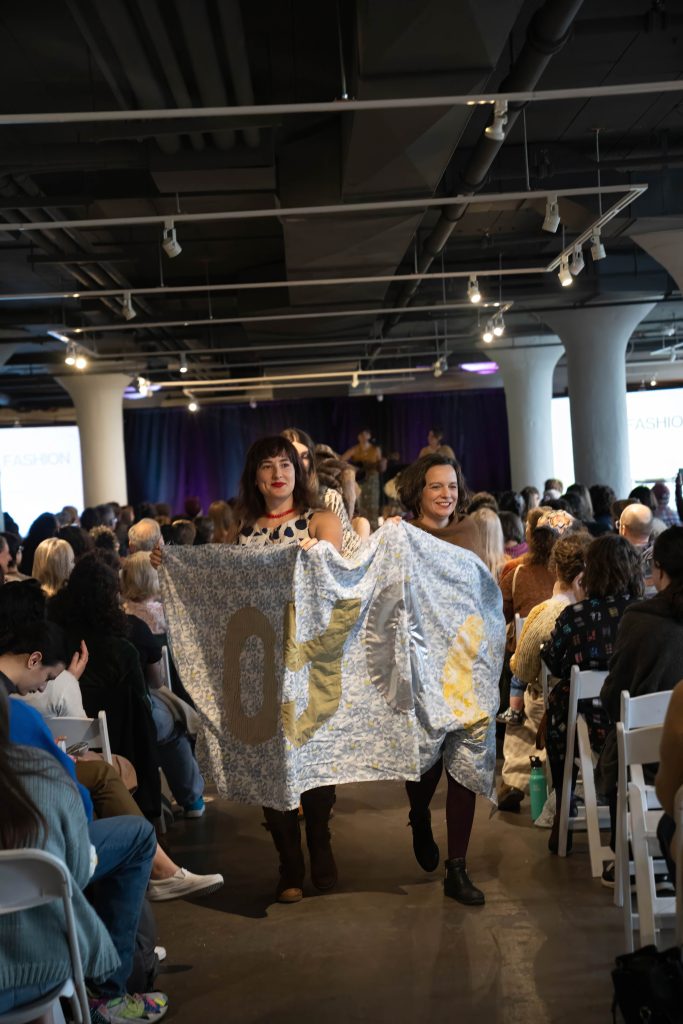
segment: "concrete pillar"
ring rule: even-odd
[[[4,365],[11,357],[16,349],[16,344],[6,343],[2,343],[0,346],[0,366]],[[0,532],[4,532],[5,523],[2,508],[2,481],[0,476]]]
[[[551,337],[520,338],[520,346],[491,351],[491,357],[498,363],[503,380],[507,407],[512,487],[518,491],[528,484],[542,489],[545,479],[554,475],[551,412],[554,368],[563,352],[562,346]]]
[[[654,259],[661,264],[674,280],[679,290],[683,292],[683,228],[679,228],[648,231],[639,231],[637,222],[631,238]]]
[[[619,497],[626,497],[632,488],[628,436],[625,355],[628,342],[636,326],[655,307],[653,302],[632,305],[592,307],[544,313],[545,322],[559,335],[566,350],[575,476],[575,480],[589,486],[598,483],[610,485]]]
[[[57,378],[70,395],[74,403],[80,436],[82,468],[85,506],[92,506],[114,500],[122,504],[127,503],[127,490],[123,427],[123,391],[130,383],[130,377],[123,374],[93,374],[66,376]]]

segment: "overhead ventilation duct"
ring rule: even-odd
[[[510,72],[500,85],[500,93],[531,90],[535,88],[552,57],[563,48],[569,37],[573,23],[584,0],[547,0],[530,21],[523,47]],[[480,190],[504,141],[483,130],[481,135],[465,168],[460,173],[454,194],[474,194]],[[435,258],[440,255],[456,225],[466,212],[470,204],[464,203],[443,208],[436,225],[424,241],[418,258],[417,271],[422,274],[427,273]],[[408,306],[419,288],[419,280],[404,284],[393,306]],[[509,134],[524,105],[509,103],[504,136]],[[401,314],[395,314],[388,322],[392,328],[400,320]]]

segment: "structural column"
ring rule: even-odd
[[[85,506],[92,506],[114,500],[122,504],[127,503],[127,492],[123,424],[123,391],[130,383],[129,376],[122,374],[89,374],[57,378],[73,399],[80,436],[81,455]]]
[[[523,338],[523,346],[492,351],[492,356],[498,364],[503,379],[507,408],[512,487],[518,491],[529,484],[541,489],[544,481],[554,473],[551,410],[553,390],[553,373],[558,360],[563,353],[562,346],[552,337]]]
[[[631,235],[634,241],[654,259],[662,265],[675,281],[679,290],[683,292],[683,227],[642,231],[638,229],[641,222],[636,222],[635,228]],[[676,218],[680,226],[682,218]],[[643,224],[654,223],[646,220]]]
[[[11,358],[17,346],[13,344],[0,344],[0,367]],[[4,517],[2,509],[2,480],[0,475],[0,531],[4,531]]]
[[[626,497],[632,486],[629,451],[626,394],[626,376],[625,357],[627,344],[636,326],[654,308],[654,302],[630,305],[593,307],[546,313],[543,318],[559,336],[566,350],[575,477],[577,481],[589,486],[599,483],[611,486],[619,497]]]

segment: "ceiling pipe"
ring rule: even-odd
[[[536,12],[529,23],[525,42],[511,70],[501,84],[499,96],[504,97],[507,92],[533,89],[540,79],[552,57],[563,48],[569,36],[574,21],[584,0],[547,0]],[[481,189],[497,155],[523,108],[523,103],[509,101],[505,138],[497,139],[482,133],[466,166],[459,176],[462,193],[472,195]],[[443,209],[436,225],[424,240],[416,269],[424,274],[443,250],[456,225],[466,212],[469,204],[465,201]],[[419,287],[419,282],[411,282],[402,288],[394,305],[401,307],[409,306]],[[400,321],[400,315],[392,315],[387,326],[392,328]]]
[[[288,207],[271,207],[246,210],[231,210],[102,218],[95,218],[42,222],[9,222],[2,230],[22,233],[31,230],[64,228],[83,229],[96,229],[123,226],[164,225],[170,216],[176,224],[187,223],[315,216],[343,215],[382,211],[389,212],[407,210],[467,206],[471,204],[490,204],[510,202],[528,202],[538,199],[546,199],[550,196],[562,198],[618,194],[635,196],[648,189],[647,184],[623,184],[574,188],[556,188],[473,195],[464,193],[448,197],[431,197]]]
[[[351,111],[401,110],[491,104],[504,99],[513,104],[526,104],[532,102],[551,102],[576,99],[585,100],[683,92],[683,78],[678,80],[542,90],[515,90],[510,88],[488,93],[356,100],[234,106],[144,109],[64,112],[8,113],[0,114],[0,126],[107,122],[206,118],[230,118],[277,117],[286,115],[335,113],[344,114]],[[573,7],[579,7],[584,0],[574,0]]]

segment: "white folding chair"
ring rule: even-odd
[[[44,1014],[48,1014],[52,1024],[63,1024],[64,1018],[59,1002],[59,998],[69,998],[77,1024],[86,1024],[91,1020],[72,905],[72,884],[69,871],[61,860],[46,851],[29,848],[25,849],[0,851],[0,915],[17,913],[58,900],[62,902],[66,927],[66,936],[71,964],[71,975],[65,982],[37,1000],[0,1015],[0,1024],[25,1024]]]
[[[674,802],[674,816],[676,824],[673,851],[676,868],[676,941],[679,946],[683,946],[683,785],[677,791]]]
[[[587,829],[592,876],[597,877],[601,876],[603,863],[614,858],[611,849],[601,844],[600,829],[609,827],[609,811],[607,807],[598,807],[595,789],[594,768],[587,723],[583,715],[578,713],[579,700],[598,698],[607,673],[603,671],[581,671],[574,665],[571,672],[567,729],[567,748],[564,772],[560,813],[558,854],[566,857],[568,831]],[[584,810],[575,817],[570,819],[573,768],[577,754],[584,793]]]
[[[515,646],[518,645],[526,618],[519,615],[519,613],[515,613],[514,617],[515,629]]]
[[[86,741],[91,750],[100,751],[106,763],[112,764],[112,754],[109,740],[106,715],[105,711],[100,710],[97,718],[63,717],[46,717],[45,721],[54,738],[64,737],[67,747],[79,742]]]
[[[620,721],[617,728],[618,772],[616,819],[615,884],[615,904],[621,907],[630,892],[630,875],[631,863],[626,865],[630,832],[627,801],[627,788],[630,778],[645,789],[651,810],[660,808],[652,786],[646,788],[641,763],[634,759],[630,737],[633,730],[662,725],[670,702],[671,691],[631,697],[627,691],[622,691],[620,698]],[[655,763],[659,757],[658,753],[649,760]],[[626,926],[628,932],[632,931],[632,926],[629,922]]]
[[[173,689],[172,685],[172,681],[170,661],[169,651],[167,645],[164,645],[161,650],[162,656],[161,661],[163,680],[163,684],[171,690]]]
[[[657,894],[655,879],[656,862],[662,856],[656,830],[663,811],[648,809],[648,796],[644,787],[632,781],[628,786],[628,805],[631,828],[631,842],[635,868],[637,917],[632,913],[631,943],[634,926],[638,928],[640,947],[656,944],[658,930],[664,927],[673,927],[676,922],[676,900],[674,896],[662,897]],[[652,730],[656,742],[655,759],[658,755],[662,729],[658,726],[636,731],[632,736],[637,737]],[[647,761],[652,759],[652,748],[638,752]],[[628,915],[630,900],[625,900],[625,920]]]

